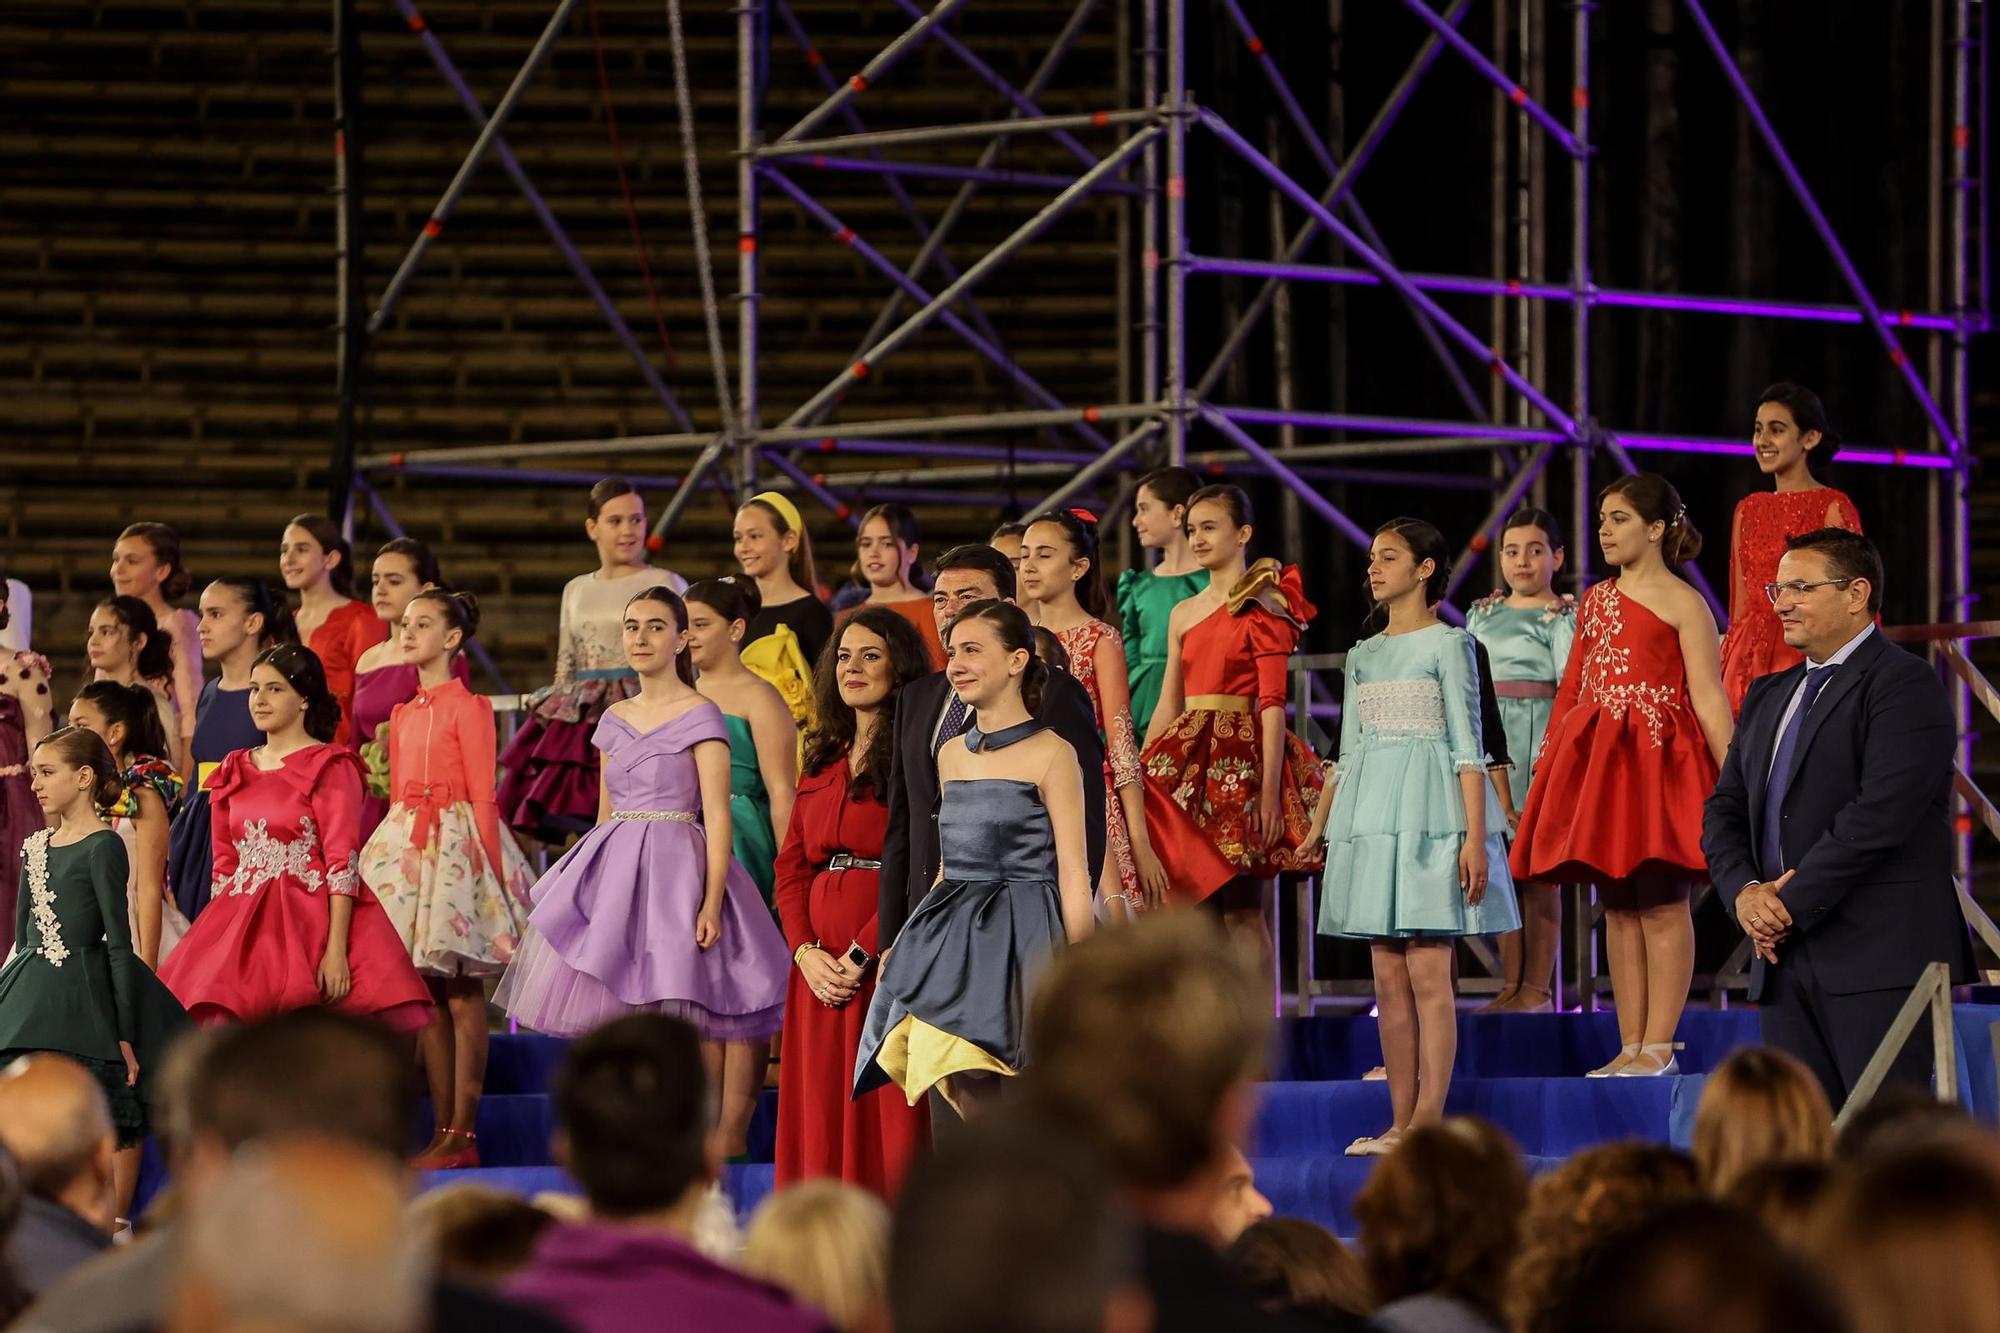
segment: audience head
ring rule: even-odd
[[[1802,1251],[1806,1247],[1814,1216],[1831,1181],[1833,1168],[1826,1161],[1768,1160],[1741,1173],[1723,1195],[1721,1200],[1757,1219],[1776,1239],[1790,1249]]]
[[[495,1288],[529,1263],[541,1234],[557,1221],[552,1214],[510,1191],[476,1183],[455,1183],[427,1191],[409,1203],[409,1212],[417,1240],[433,1254],[439,1278],[472,1287]]]
[[[665,583],[641,591],[628,601],[623,619],[622,642],[628,661],[635,672],[642,677],[661,675],[670,667],[682,683],[692,687],[696,678],[688,643],[688,612],[684,600]]]
[[[973,709],[990,708],[1016,690],[1029,713],[1038,711],[1050,671],[1036,653],[1033,627],[1025,612],[1010,602],[984,601],[973,604],[953,618],[942,633],[947,660],[946,676],[957,696]]]
[[[1251,1162],[1235,1144],[1229,1144],[1225,1154],[1227,1162],[1214,1212],[1211,1237],[1219,1248],[1227,1248],[1248,1228],[1272,1215],[1273,1209],[1271,1201],[1257,1189]]]
[[[1202,487],[1199,478],[1186,467],[1168,466],[1148,472],[1140,478],[1135,489],[1133,527],[1141,547],[1160,550],[1186,538],[1187,510],[1189,499]]]
[[[1255,516],[1248,494],[1238,486],[1227,484],[1213,484],[1199,488],[1189,496],[1186,506],[1186,529],[1190,552],[1203,568],[1211,571],[1224,570],[1247,558],[1247,549],[1254,535]]]
[[[246,1149],[229,1162],[175,1230],[177,1287],[167,1325],[173,1333],[203,1333],[212,1329],[281,1329],[293,1333],[413,1333],[430,1326],[430,1256],[407,1217],[399,1165],[366,1148],[331,1139],[296,1139]]]
[[[1445,1295],[1497,1318],[1508,1268],[1514,1253],[1527,1192],[1527,1178],[1517,1150],[1501,1131],[1482,1119],[1458,1118],[1409,1131],[1370,1176],[1354,1201],[1363,1261],[1376,1296],[1384,1303],[1425,1294]]]
[[[1543,596],[1549,594],[1554,576],[1563,566],[1566,554],[1560,524],[1553,514],[1543,508],[1525,507],[1510,516],[1502,529],[1499,554],[1502,573],[1511,593],[1525,597]]]
[[[144,681],[163,681],[171,678],[173,667],[171,642],[158,626],[153,610],[139,598],[120,594],[102,600],[90,615],[86,647],[87,658],[92,669],[116,677],[128,677]]]
[[[1159,1203],[1180,1194],[1188,1204],[1185,1229],[1206,1231],[1236,1148],[1246,1140],[1254,1110],[1254,1083],[1264,1067],[1270,1018],[1268,994],[1212,921],[1198,914],[1156,914],[1112,931],[1101,931],[1063,952],[1050,964],[1032,1000],[1028,1045],[1033,1057],[1021,1080],[1021,1094],[1048,1122],[1095,1149],[1120,1187]]]
[[[599,480],[589,491],[585,532],[597,549],[601,565],[606,568],[644,566],[646,559],[647,544],[646,509],[643,498],[628,481],[616,477]]]
[[[1764,1333],[1782,1328],[1787,1333],[1846,1333],[1846,1325],[1823,1282],[1752,1217],[1725,1204],[1699,1198],[1667,1205],[1608,1239],[1561,1300],[1548,1325],[1556,1333]]]
[[[116,1192],[112,1162],[118,1143],[103,1087],[78,1063],[59,1055],[41,1053],[21,1057],[0,1071],[0,1146],[11,1153],[17,1165],[22,1189],[30,1196],[62,1205],[108,1235],[115,1225]]]
[[[192,578],[182,562],[180,537],[173,527],[159,522],[136,522],[124,528],[114,546],[110,576],[116,593],[148,600],[155,595],[166,603],[172,603],[185,596],[192,586]]]
[[[25,1197],[18,1166],[11,1152],[0,1142],[0,1327],[6,1327],[30,1304],[32,1297],[9,1257],[9,1240],[23,1210]]]
[[[1099,555],[1097,516],[1084,509],[1056,508],[1037,514],[1029,524],[1018,563],[1020,593],[1032,602],[1048,602],[1056,599],[1065,588],[1073,591],[1084,613],[1096,619],[1105,619],[1108,602]]]
[[[878,1196],[836,1180],[810,1180],[789,1186],[766,1199],[753,1214],[743,1242],[742,1270],[780,1286],[802,1303],[825,1313],[837,1330],[857,1330],[880,1318],[885,1306],[888,1284],[890,1213]]]
[[[662,1015],[642,1014],[614,1020],[580,1038],[569,1048],[554,1083],[557,1159],[581,1185],[595,1215],[616,1219],[658,1214],[684,1206],[720,1173],[710,1124],[708,1083],[697,1033],[688,1023]]]
[[[1676,489],[1657,473],[1637,473],[1615,479],[1601,490],[1598,497],[1598,541],[1607,563],[1623,568],[1641,565],[1649,549],[1655,547],[1668,567],[1675,568],[1698,557],[1703,541]]]
[[[809,595],[815,594],[816,574],[810,538],[796,504],[781,492],[767,491],[754,495],[738,509],[733,526],[734,554],[743,572],[754,579],[763,579],[784,572]]]
[[[1789,537],[1771,586],[1779,590],[1773,602],[1785,644],[1815,660],[1823,660],[1865,630],[1880,613],[1884,583],[1882,563],[1878,549],[1867,536],[1839,528],[1825,528]]]
[[[934,619],[941,639],[952,619],[976,602],[990,600],[1013,601],[1017,594],[1016,563],[990,545],[966,544],[950,548],[937,561],[933,575],[932,595]]]
[[[264,580],[231,575],[212,580],[199,597],[197,635],[204,662],[221,662],[246,649],[252,654],[280,643],[297,642],[296,630],[290,610],[281,604]]]
[[[80,801],[87,801],[93,810],[107,809],[114,804],[125,789],[116,760],[99,734],[82,726],[67,725],[51,732],[38,741],[31,756],[31,787],[45,815],[59,817],[70,811]]]
[[[410,599],[424,588],[447,586],[438,559],[426,544],[416,538],[400,537],[385,543],[378,549],[371,570],[371,604],[378,617],[392,625],[399,621]]]
[[[1377,1307],[1361,1260],[1339,1238],[1316,1223],[1300,1219],[1268,1217],[1251,1224],[1228,1248],[1224,1257],[1243,1285],[1266,1309],[1293,1312],[1322,1323],[1359,1322]]]
[[[1814,391],[1794,383],[1781,382],[1769,385],[1759,396],[1753,422],[1753,443],[1758,469],[1767,475],[1788,473],[1801,463],[1826,463],[1836,455],[1842,438],[1831,429],[1823,403]]]
[[[1059,637],[1045,626],[1037,624],[1034,628],[1035,651],[1037,656],[1051,672],[1071,673],[1071,659]]]
[[[885,607],[864,606],[843,622],[817,664],[814,675],[815,721],[805,740],[804,773],[816,774],[848,754],[860,733],[859,715],[872,713],[875,719],[856,782],[881,800],[887,801],[894,748],[893,725],[901,688],[931,672],[930,654],[918,631],[907,619]]]
[[[141,757],[159,758],[168,754],[168,742],[152,688],[143,684],[126,685],[113,680],[99,680],[85,685],[73,700],[68,715],[69,724],[88,729],[101,737],[114,756],[129,760]]]
[[[1066,1130],[1054,1131],[1004,1110],[977,1119],[915,1164],[901,1192],[892,1226],[889,1299],[895,1333],[1140,1333],[1149,1327],[1149,1302],[1137,1283],[1137,1247],[1097,1161]]]
[[[1825,1161],[1831,1154],[1833,1143],[1833,1113],[1817,1077],[1797,1058],[1774,1048],[1758,1046],[1735,1050],[1708,1076],[1697,1108],[1692,1152],[1705,1190],[1714,1197],[1724,1195],[1747,1169],[1770,1160]]]
[[[730,575],[696,582],[688,588],[683,598],[689,615],[689,655],[698,672],[717,670],[739,655],[747,634],[748,622],[756,616],[762,605],[755,581],[745,575]]]
[[[340,722],[340,707],[327,682],[324,668],[317,654],[302,645],[287,642],[261,652],[253,662],[249,705],[253,726],[268,735],[281,734],[297,722],[313,741],[332,742]]]
[[[988,544],[1008,558],[1018,571],[1022,558],[1022,547],[1028,524],[1022,521],[1014,520],[1000,523],[989,536]]]
[[[1810,1251],[1845,1303],[1854,1333],[1887,1333],[1919,1327],[1930,1333],[1993,1333],[2000,1328],[2000,1150],[1989,1131],[1964,1128],[1952,1134],[1866,1158],[1837,1173],[1814,1226]]]
[[[1963,1107],[1938,1101],[1927,1088],[1912,1084],[1892,1083],[1882,1086],[1873,1097],[1842,1124],[1837,1132],[1834,1151],[1838,1161],[1855,1162],[1878,1154],[1954,1136],[1972,1124]]]
[[[286,587],[299,594],[323,584],[341,598],[351,598],[354,590],[351,546],[336,523],[322,515],[302,514],[293,518],[286,527],[281,539],[280,572]]]
[[[1516,1333],[1554,1333],[1559,1303],[1610,1238],[1648,1218],[1665,1206],[1698,1197],[1698,1178],[1692,1159],[1667,1147],[1647,1143],[1627,1142],[1600,1145],[1583,1150],[1532,1182],[1519,1228],[1520,1241],[1510,1274],[1507,1302],[1509,1321]]]
[[[921,546],[919,525],[914,513],[905,505],[892,502],[875,505],[863,514],[856,535],[855,581],[867,587],[894,590],[910,587],[923,588],[926,582],[920,559]]]

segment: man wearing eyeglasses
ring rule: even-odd
[[[1760,1005],[1762,1040],[1801,1058],[1818,1076],[1836,1109],[1844,1103],[1923,968],[1934,960],[1950,963],[1955,984],[1972,978],[1969,940],[1953,884],[1949,807],[1956,731],[1944,689],[1926,662],[1888,642],[1876,628],[1883,583],[1880,555],[1867,537],[1828,527],[1790,538],[1773,584],[1766,585],[1787,645],[1803,654],[1805,662],[1752,683],[1714,792],[1705,805],[1703,846],[1713,882],[1755,950],[1748,998]],[[1932,1063],[1929,1042],[1907,1042],[1889,1078],[1926,1084]]]

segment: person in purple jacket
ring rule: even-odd
[[[587,1221],[559,1224],[545,1232],[530,1263],[507,1284],[506,1294],[562,1318],[580,1333],[618,1333],[637,1328],[727,1330],[731,1333],[833,1333],[826,1316],[796,1302],[780,1288],[724,1267],[701,1254],[689,1239],[709,1186],[719,1175],[709,1091],[698,1036],[690,1024],[664,1015],[640,1014],[615,1020],[579,1039],[568,1052],[554,1085],[556,1158],[580,1184],[591,1208]]]

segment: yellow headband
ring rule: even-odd
[[[777,513],[787,526],[788,531],[803,532],[803,522],[799,511],[795,505],[786,495],[773,491],[763,491],[751,497],[750,502],[760,502],[768,506]]]

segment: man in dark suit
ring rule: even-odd
[[[888,949],[906,919],[927,894],[938,876],[941,858],[937,821],[941,800],[936,756],[943,743],[964,732],[972,719],[939,670],[903,687],[896,711],[888,822],[882,857],[878,927],[879,948]],[[1095,886],[1105,853],[1105,805],[1102,746],[1088,693],[1065,671],[1052,671],[1037,716],[1075,749],[1082,770],[1088,863]],[[941,639],[952,616],[979,600],[1015,598],[1015,569],[1007,557],[988,545],[959,545],[943,554],[934,571],[933,607]]]
[[[1791,538],[1768,593],[1777,611],[1785,640],[1806,662],[1752,683],[1714,792],[1706,804],[1703,844],[1713,883],[1755,948],[1749,998],[1760,1005],[1763,1040],[1806,1061],[1837,1108],[1843,1104],[1924,967],[1937,960],[1950,963],[1954,983],[1971,979],[1971,948],[1953,884],[1949,814],[1955,728],[1944,690],[1926,663],[1885,640],[1873,624],[1881,606],[1882,566],[1874,544],[1855,532],[1830,527]],[[1906,1045],[1889,1077],[1895,1081],[1927,1082],[1932,1051],[1921,1035]]]

